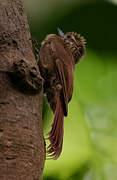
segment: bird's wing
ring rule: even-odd
[[[68,110],[68,101],[67,86],[65,76],[64,64],[63,63],[60,59],[57,59],[55,62],[57,69],[57,70],[59,74],[62,87],[62,97],[63,95],[62,102],[64,114],[64,116],[67,116]]]
[[[73,73],[74,69],[73,71],[73,66],[70,66],[70,67],[68,71],[68,87],[67,91],[68,95],[68,104],[70,100],[71,100],[73,92],[73,86],[74,82]]]

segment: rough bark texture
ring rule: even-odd
[[[19,0],[0,0],[0,180],[42,180],[42,175],[45,158],[45,151],[44,140],[42,130],[42,120],[41,116],[43,96],[42,91],[42,80],[40,76],[36,61],[32,49],[32,44],[30,40],[30,35],[29,28],[26,16],[24,14],[24,10],[22,4]]]

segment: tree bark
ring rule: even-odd
[[[37,64],[34,56],[29,28],[22,4],[19,0],[0,0],[0,180],[41,180],[42,176],[45,159],[45,148],[43,135],[42,128],[42,105],[43,101],[42,84],[43,82],[39,72]]]

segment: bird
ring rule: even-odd
[[[40,50],[39,55],[39,59],[38,64],[42,78],[44,79],[44,87],[43,85],[44,92],[47,98],[47,100],[53,112],[54,116],[54,117],[53,121],[51,125],[51,129],[48,134],[48,139],[50,143],[47,148],[47,154],[50,158],[54,160],[58,159],[61,154],[63,145],[64,125],[64,117],[69,115],[68,114],[68,104],[70,101],[72,97],[73,92],[74,76],[75,65],[81,60],[86,53],[86,41],[83,36],[75,32],[71,32],[63,33],[61,29],[58,28],[58,35],[54,34],[50,34],[46,36],[46,38],[42,41]]]

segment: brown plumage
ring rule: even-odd
[[[46,93],[47,99],[54,114],[54,118],[50,132],[48,134],[48,138],[50,142],[50,144],[47,149],[47,152],[52,159],[56,159],[60,156],[62,149],[63,142],[64,124],[64,116],[68,116],[68,102],[71,100],[73,91],[73,74],[75,66],[75,64],[79,62],[79,61],[85,53],[85,39],[78,34],[73,32],[63,34],[61,30],[59,30],[59,36],[52,34],[48,35],[42,43],[40,51],[40,56],[39,65],[42,77],[43,77],[45,81],[44,86],[44,92]]]

